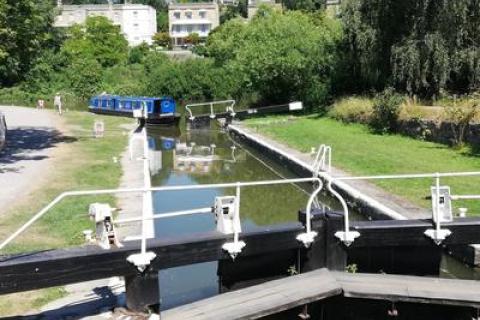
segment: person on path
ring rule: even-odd
[[[62,104],[61,97],[59,93],[57,93],[54,98],[54,106],[57,110],[60,116],[61,114],[62,116]]]
[[[37,109],[44,109],[44,101],[43,99],[39,99],[37,102]]]

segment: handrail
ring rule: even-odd
[[[331,170],[331,147],[327,145],[323,144],[322,143],[319,147],[315,157],[313,161],[312,168],[314,174],[320,171],[330,172]]]
[[[439,245],[445,238],[451,234],[449,230],[441,228],[440,203],[440,178],[445,177],[467,177],[480,176],[480,172],[445,172],[443,173],[431,173],[409,174],[376,175],[368,176],[342,176],[336,177],[330,176],[328,187],[329,191],[341,202],[344,213],[344,232],[337,232],[336,236],[343,241],[346,245],[350,245],[359,234],[356,232],[354,233],[349,230],[349,211],[345,201],[341,195],[332,188],[332,183],[336,181],[376,180],[387,179],[412,179],[433,178],[435,184],[436,200],[437,202],[435,208],[432,207],[432,214],[435,218],[435,229],[429,229],[425,231],[425,234],[433,239]],[[448,198],[452,200],[462,200],[467,199],[476,200],[480,199],[480,195],[452,195]]]
[[[70,191],[64,192],[57,196],[53,201],[48,204],[37,213],[34,216],[0,244],[0,251],[2,249],[26,230],[34,223],[50,210],[54,206],[65,198],[75,196],[100,195],[111,194],[134,193],[140,193],[160,191],[172,191],[193,190],[197,190],[217,188],[247,187],[273,185],[298,183],[313,182],[318,182],[319,186],[312,194],[307,203],[307,208],[311,208],[311,204],[316,195],[320,192],[323,185],[321,181],[318,177],[311,177],[307,178],[286,179],[278,180],[266,180],[243,182],[212,184],[188,185],[165,186],[155,187],[104,189],[77,191]],[[311,210],[307,210],[306,229],[307,233],[311,233]],[[142,217],[142,221],[151,219],[149,218]]]
[[[199,103],[187,104],[185,107],[190,116],[189,117],[190,121],[195,119],[195,117],[192,112],[191,107],[204,106],[210,106],[210,118],[213,118],[212,119],[216,117],[213,108],[214,105],[223,104],[229,104],[226,108],[226,112],[230,112],[230,116],[234,117],[236,113],[235,114],[234,108],[236,101],[234,100],[223,100],[219,101],[215,101]]]

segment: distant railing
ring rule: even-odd
[[[202,107],[209,106],[209,117],[212,119],[216,118],[216,115],[220,112],[215,112],[214,107],[216,105],[226,105],[225,111],[221,111],[224,113],[229,113],[233,118],[236,114],[234,108],[235,104],[235,100],[224,100],[220,101],[215,101],[200,103],[187,104],[185,107],[187,112],[188,112],[190,121],[195,119],[195,117],[192,111],[192,107]]]

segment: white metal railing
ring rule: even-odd
[[[320,171],[329,172],[331,171],[331,147],[327,145],[323,144],[321,144],[318,149],[314,158],[312,166],[312,170],[314,175]]]
[[[241,189],[245,187],[264,186],[312,182],[317,182],[318,186],[309,197],[306,208],[306,222],[305,224],[306,232],[298,235],[297,239],[303,243],[307,247],[313,242],[317,233],[311,230],[311,208],[314,200],[322,189],[323,185],[320,179],[315,177],[305,178],[256,181],[213,184],[152,187],[116,189],[91,190],[85,191],[69,191],[61,194],[37,213],[26,223],[0,244],[0,251],[12,241],[25,231],[34,223],[44,215],[53,207],[65,198],[75,196],[135,193],[142,193],[168,191],[177,191],[228,188],[235,188],[238,201],[236,203],[235,217],[236,221],[240,222],[240,203]],[[193,214],[211,212],[211,208],[201,208],[189,210],[147,215],[145,209],[141,217],[137,217],[125,219],[113,220],[114,223],[127,223],[137,221],[144,223],[148,220],[167,218]],[[147,239],[145,235],[144,229],[142,229],[142,233],[141,253],[130,256],[128,260],[134,264],[141,270],[147,266],[155,256],[152,252],[147,252]],[[224,249],[228,251],[234,257],[238,253],[239,235],[240,231],[235,230],[233,236],[233,242],[225,244]]]
[[[435,205],[432,204],[432,216],[435,223],[435,229],[428,229],[425,231],[425,235],[431,238],[435,243],[440,244],[447,237],[451,234],[450,230],[441,228],[442,217],[441,219],[440,186],[440,178],[449,177],[467,177],[480,176],[480,172],[448,172],[444,173],[431,173],[409,174],[385,175],[361,176],[329,177],[328,190],[341,202],[344,213],[344,231],[337,232],[336,236],[340,239],[347,245],[351,244],[357,236],[361,235],[357,232],[349,230],[349,211],[345,201],[341,195],[332,188],[332,184],[336,181],[372,180],[393,179],[411,179],[434,178],[434,183],[435,197],[434,201],[436,201]],[[480,195],[449,195],[449,200],[480,200]]]
[[[210,118],[213,119],[217,116],[214,110],[214,106],[222,104],[227,105],[225,111],[229,113],[233,118],[236,114],[234,108],[236,101],[234,100],[223,100],[221,101],[215,101],[200,103],[187,104],[185,107],[187,111],[189,114],[189,119],[194,121],[195,117],[196,116],[194,116],[191,108],[193,107],[208,106],[210,107]]]

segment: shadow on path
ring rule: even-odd
[[[42,319],[40,320],[61,319],[80,319],[85,317],[98,315],[106,310],[112,310],[117,306],[118,298],[111,290],[108,286],[100,287],[94,288],[91,297],[85,299],[75,304],[63,306],[57,309],[44,312],[33,315],[26,316],[22,316],[0,317],[0,319],[5,320],[22,319],[27,320]]]
[[[59,143],[70,143],[78,140],[76,138],[65,136],[59,131],[53,128],[25,127],[15,127],[17,128],[7,130],[7,142],[5,148],[0,153],[0,164],[14,164],[19,161],[24,160],[41,160],[47,158],[47,156],[38,152],[54,147]]]

